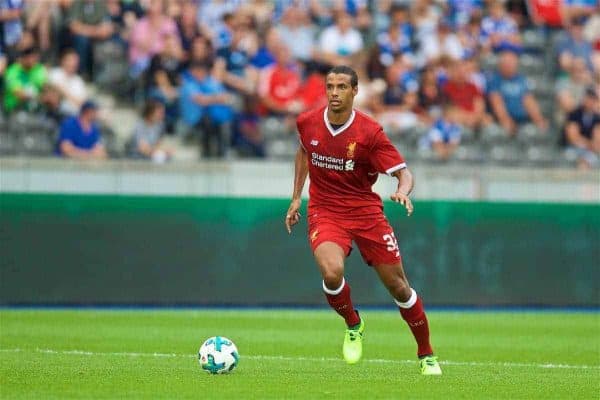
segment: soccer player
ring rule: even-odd
[[[327,106],[303,113],[296,119],[301,144],[296,156],[293,197],[284,222],[289,233],[300,218],[301,194],[306,178],[310,175],[310,197],[308,208],[309,242],[323,278],[323,289],[330,306],[344,318],[347,328],[343,345],[343,357],[350,364],[358,363],[362,356],[362,343],[366,324],[352,304],[350,286],[344,278],[344,262],[355,242],[365,262],[375,270],[393,297],[402,317],[408,324],[417,342],[421,375],[438,375],[442,373],[429,341],[429,326],[421,300],[410,286],[404,272],[397,242],[394,233],[385,216],[381,199],[371,188],[380,172],[397,177],[398,187],[390,199],[403,205],[410,217],[414,209],[409,196],[413,188],[413,178],[403,158],[389,140],[378,123],[364,114],[353,109],[353,100],[358,90],[358,80],[356,72],[348,66],[336,66],[330,70],[326,77]]]

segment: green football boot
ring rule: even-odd
[[[345,360],[348,364],[354,364],[361,360],[362,354],[362,344],[365,327],[365,324],[362,318],[361,319],[360,324],[352,329],[348,328],[346,331],[343,346],[343,356]]]
[[[426,356],[420,359],[420,373],[423,375],[442,375],[441,369],[436,357],[432,355]]]

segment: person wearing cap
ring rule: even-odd
[[[24,108],[35,108],[36,102],[47,80],[47,73],[46,69],[39,61],[39,54],[36,48],[31,47],[22,50],[17,61],[6,70],[5,81],[4,107],[7,112],[11,112],[17,109]]]
[[[56,150],[57,155],[67,158],[80,159],[103,159],[107,158],[107,153],[101,141],[101,137],[99,128],[96,122],[97,118],[97,105],[92,101],[87,100],[83,103],[77,116],[70,117],[64,120],[60,128],[59,137],[57,141]]]
[[[577,154],[577,159],[578,167],[582,169],[588,169],[592,167],[596,167],[600,165],[600,103],[597,89],[593,87],[588,87],[586,91],[581,105],[568,115],[562,138],[562,144]]]

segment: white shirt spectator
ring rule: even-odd
[[[335,25],[327,28],[323,31],[320,37],[320,46],[321,50],[327,53],[333,53],[342,56],[349,56],[363,49],[363,40],[358,30],[351,28],[343,32]]]
[[[49,83],[58,88],[63,93],[67,93],[69,94],[64,96],[60,106],[61,111],[69,115],[77,115],[80,107],[87,97],[87,90],[83,80],[78,74],[68,74],[60,67],[54,67],[49,73]]]
[[[428,62],[436,59],[444,55],[448,56],[454,59],[462,59],[464,52],[461,42],[457,35],[453,33],[448,34],[439,34],[433,37],[429,40],[423,43],[422,52],[423,61],[427,63]]]

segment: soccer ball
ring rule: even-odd
[[[205,371],[212,374],[222,374],[231,372],[237,365],[239,361],[239,356],[237,348],[233,342],[225,337],[217,336],[207,339],[201,346],[198,355],[201,368]]]

